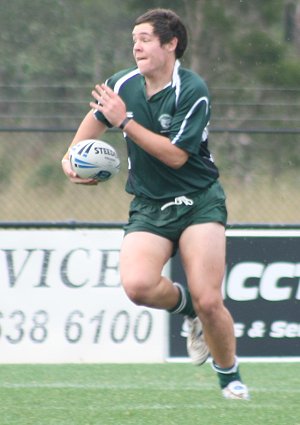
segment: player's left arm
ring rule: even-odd
[[[169,138],[158,134],[151,131],[142,126],[133,119],[131,119],[123,129],[127,134],[130,139],[147,152],[172,168],[180,168],[188,160],[189,154],[184,150],[172,144]],[[116,127],[120,127],[126,117],[126,105],[119,95],[106,85],[96,85],[96,86],[92,93],[95,101],[90,103],[90,106],[96,110],[100,111],[111,124]]]

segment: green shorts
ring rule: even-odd
[[[222,187],[217,180],[211,186],[206,189],[183,196],[161,200],[152,200],[140,197],[135,197],[130,204],[129,216],[129,220],[124,229],[126,234],[133,232],[142,231],[153,233],[169,239],[177,245],[182,232],[188,227],[195,224],[214,222],[218,222],[226,226],[227,219],[226,198]]]

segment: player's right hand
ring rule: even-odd
[[[69,179],[72,183],[79,184],[92,185],[96,185],[100,182],[98,180],[89,178],[87,179],[82,178],[78,177],[76,173],[72,170],[71,165],[69,159],[65,158],[63,158],[62,161],[62,168],[65,174]]]

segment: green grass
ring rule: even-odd
[[[216,376],[208,364],[199,368],[187,363],[171,363],[167,364],[109,365],[105,364],[93,365],[0,365],[0,425],[153,425],[261,425],[300,425],[300,363],[243,363],[241,367],[243,376],[251,391],[251,401],[223,400],[220,394]]]

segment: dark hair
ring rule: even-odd
[[[187,46],[188,39],[187,34],[186,28],[177,14],[170,9],[156,8],[148,11],[136,19],[134,25],[139,25],[143,23],[149,23],[153,26],[153,30],[154,34],[158,36],[160,40],[161,45],[165,44],[169,42],[175,37],[176,37],[178,41],[175,53],[176,58],[180,58],[182,57]]]

